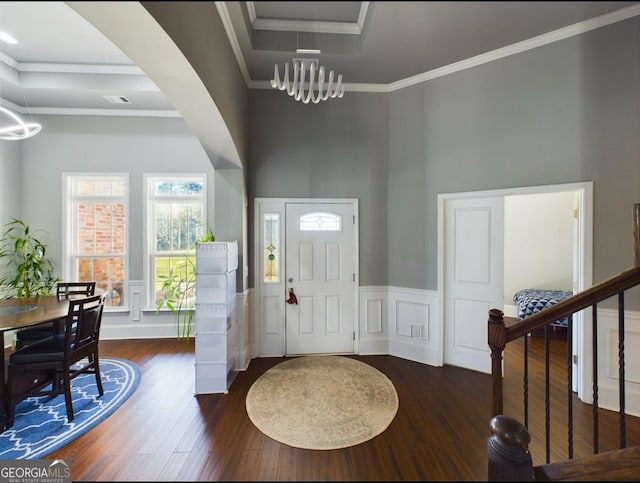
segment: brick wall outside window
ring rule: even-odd
[[[96,281],[96,287],[107,292],[107,307],[126,306],[125,294],[126,278],[127,224],[127,203],[121,200],[126,191],[122,187],[124,180],[112,179],[103,181],[95,177],[86,178],[78,177],[71,180],[71,193],[73,200],[71,204],[72,230],[71,237],[72,241],[69,281]]]

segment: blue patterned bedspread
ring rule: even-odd
[[[545,308],[555,304],[572,295],[573,293],[569,291],[536,289],[525,289],[517,292],[512,299],[518,305],[518,315],[519,319],[523,319]],[[568,327],[569,315],[552,323],[552,326]]]

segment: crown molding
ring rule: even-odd
[[[76,115],[99,116],[103,117],[107,116],[126,117],[150,117],[173,118],[181,118],[182,116],[177,110],[138,110],[110,109],[88,108],[31,108],[27,110],[29,114],[54,115]],[[20,112],[23,114],[27,114],[27,112]]]
[[[146,75],[138,66],[132,65],[115,65],[93,64],[48,63],[39,63],[21,62],[17,61],[3,52],[0,52],[0,63],[4,64],[20,73],[21,72],[65,73],[94,74],[112,74],[135,75]]]
[[[57,73],[99,74],[116,74],[138,76],[143,76],[147,75],[138,67],[133,65],[106,65],[84,64],[42,63],[25,63],[17,62],[16,69],[21,72]]]
[[[79,74],[106,75],[125,75],[146,78],[146,74],[136,65],[108,65],[86,64],[50,63],[31,63],[19,62],[0,51],[0,71],[6,80],[23,87],[27,84],[33,83],[33,74],[48,74],[52,75]],[[39,114],[46,115],[80,115],[103,116],[152,117],[182,117],[180,113],[176,110],[112,109],[94,108],[24,107],[2,98],[0,104],[9,108],[23,115]],[[159,90],[149,78],[147,90]],[[60,83],[67,82],[61,77]],[[135,82],[140,83],[140,78]],[[32,74],[29,76],[21,74]]]
[[[228,37],[239,67],[243,77],[247,86],[251,84],[251,78],[238,41],[235,31],[232,24],[228,10],[224,2],[216,1],[215,4]]]
[[[362,92],[385,93],[391,92],[391,88],[389,84],[358,83],[342,83],[345,87],[345,91],[354,92]],[[272,90],[273,88],[270,83],[270,81],[251,81],[248,87],[251,89],[265,89]]]
[[[614,23],[631,18],[640,14],[640,3],[629,7],[582,22],[578,23],[520,42],[498,49],[458,62],[411,77],[389,84],[389,90],[393,91],[407,87],[483,64],[565,39]]]

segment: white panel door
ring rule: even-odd
[[[298,304],[285,304],[285,351],[287,355],[305,354],[354,353],[355,305],[355,247],[354,206],[347,203],[286,203],[286,281],[287,293],[292,288]]]
[[[444,318],[444,363],[488,373],[491,367],[487,336],[488,311],[491,307],[503,308],[504,262],[503,258],[504,242],[504,197],[447,200],[445,204],[445,273]]]

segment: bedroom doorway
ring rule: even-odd
[[[486,337],[488,310],[493,307],[504,309],[514,302],[506,299],[504,290],[505,272],[500,266],[514,261],[505,261],[504,246],[504,202],[495,204],[491,216],[487,210],[487,200],[499,198],[504,201],[508,196],[562,193],[571,193],[575,204],[574,209],[575,219],[572,236],[572,289],[579,292],[592,285],[592,243],[591,239],[592,201],[592,183],[567,184],[460,193],[442,194],[438,196],[439,243],[438,254],[439,260],[440,312],[440,321],[443,337],[443,363],[485,372],[490,370],[490,358]],[[581,363],[574,365],[574,388],[581,397],[582,387],[587,388],[591,377],[582,369],[590,366],[590,362],[582,352],[580,347],[587,347],[591,340],[589,331],[585,329],[589,314],[576,314],[574,336],[571,344],[573,353]],[[490,283],[494,288],[491,298],[487,299],[486,286]],[[503,244],[499,257],[491,248]],[[463,257],[472,258],[471,272]],[[469,225],[465,226],[473,212],[477,215]],[[456,232],[456,224],[462,231]],[[536,226],[531,226],[530,230],[536,230]]]

